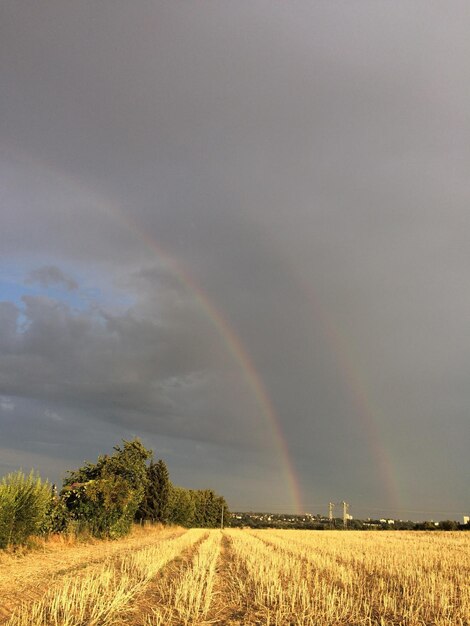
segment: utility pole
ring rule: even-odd
[[[221,512],[221,530],[223,530],[224,526],[224,506],[222,503]]]
[[[333,524],[333,517],[334,503],[330,502],[329,502],[329,520],[330,528],[332,528]]]
[[[343,505],[343,525],[346,530],[347,526],[349,507],[350,505],[344,501],[340,503]]]

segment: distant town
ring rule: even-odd
[[[408,520],[386,518],[374,519],[370,518],[364,519],[354,519],[352,515],[348,514],[344,517],[328,517],[307,513],[301,514],[258,512],[232,512],[230,523],[232,527],[295,529],[309,529],[316,530],[339,529],[364,530],[470,530],[470,516],[463,516],[462,521],[451,520],[437,521],[429,520],[416,522]]]

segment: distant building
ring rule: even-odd
[[[470,523],[470,516],[463,516],[463,524],[466,525]]]

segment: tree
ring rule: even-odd
[[[187,527],[191,527],[194,523],[195,507],[195,501],[193,493],[189,490],[178,486],[171,485],[170,488],[169,498],[168,517],[170,523],[176,524]]]
[[[200,527],[212,528],[220,526],[222,521],[222,510],[224,510],[224,516],[226,521],[230,519],[230,514],[225,500],[222,496],[218,496],[214,491],[208,489],[206,490],[200,490],[193,492],[195,502],[194,525]]]
[[[83,467],[70,472],[64,483],[61,496],[79,530],[86,530],[99,537],[119,537],[129,532],[137,510],[144,497],[148,482],[146,461],[151,457],[151,451],[147,450],[137,438],[132,441],[123,441],[123,447],[115,446],[113,455],[100,456],[96,463],[87,462]]]
[[[147,469],[147,485],[144,497],[137,511],[136,516],[139,520],[164,523],[168,521],[169,512],[170,484],[169,473],[166,465],[164,461],[160,459],[155,463],[152,461]]]

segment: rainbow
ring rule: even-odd
[[[242,370],[245,380],[252,392],[262,413],[270,426],[273,437],[281,458],[285,481],[292,499],[292,506],[297,514],[304,512],[301,488],[280,423],[278,416],[261,377],[243,343],[230,324],[203,289],[192,276],[187,269],[165,251],[159,243],[131,218],[125,214],[114,205],[106,205],[108,212],[135,234],[149,247],[196,300],[201,309],[211,321],[229,352]]]
[[[90,189],[74,177],[59,170],[55,165],[21,152],[16,148],[12,148],[15,155],[22,161],[32,165],[81,194],[85,193],[96,208],[107,217],[116,221],[125,229],[136,235],[157,257],[170,271],[194,298],[219,335],[228,351],[242,372],[245,380],[255,399],[261,414],[268,425],[280,458],[283,478],[291,500],[290,508],[300,515],[304,510],[301,487],[278,416],[263,381],[243,343],[229,322],[186,268],[164,250],[160,244],[142,227],[120,209],[117,203]]]
[[[390,456],[384,444],[378,427],[377,418],[381,411],[371,400],[371,393],[367,393],[367,388],[358,366],[358,359],[353,358],[351,348],[345,337],[341,333],[338,326],[333,324],[330,316],[326,315],[310,286],[299,280],[299,284],[309,301],[315,316],[320,325],[330,351],[333,355],[339,372],[357,414],[360,425],[366,436],[374,464],[374,468],[378,473],[380,482],[385,491],[385,495],[391,510],[399,510],[399,491],[396,476]]]
[[[281,457],[287,486],[291,495],[295,512],[300,513],[304,511],[302,495],[300,484],[279,419],[262,379],[242,342],[232,327],[202,288],[182,265],[172,257],[136,222],[112,204],[107,207],[116,219],[137,235],[166,265],[179,280],[192,294],[217,330],[228,350],[239,365],[244,374],[245,379],[252,391],[262,412],[270,425],[273,436]],[[318,322],[327,341],[328,348],[333,355],[339,372],[355,408],[361,427],[365,433],[380,483],[384,488],[387,502],[394,511],[399,509],[399,491],[390,457],[382,441],[375,416],[379,414],[379,409],[373,405],[370,394],[366,393],[366,386],[352,357],[350,347],[338,328],[331,320],[317,300],[316,295],[308,285],[300,284],[301,289],[310,301],[314,317]]]
[[[241,370],[263,416],[270,428],[280,459],[285,483],[291,497],[291,506],[297,514],[304,511],[300,484],[279,419],[264,383],[241,339],[219,309],[185,267],[165,251],[159,243],[142,227],[120,209],[117,202],[111,201],[87,187],[73,177],[58,170],[56,166],[31,156],[22,154],[15,147],[14,151],[21,161],[25,161],[39,168],[69,186],[76,189],[78,193],[86,193],[95,207],[111,219],[118,222],[125,229],[135,234],[164,264],[196,301],[219,335],[230,354]],[[385,491],[388,502],[395,510],[399,508],[398,488],[390,457],[382,441],[377,422],[380,411],[374,406],[363,379],[360,375],[348,343],[318,301],[310,285],[304,284],[298,280],[301,289],[311,303],[313,314],[319,325],[326,340],[327,345],[334,358],[343,383],[348,391],[361,427],[365,434],[380,481]]]

